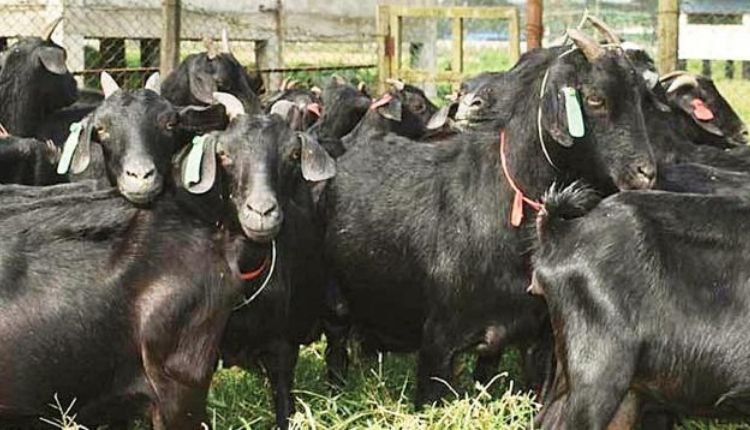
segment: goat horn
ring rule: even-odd
[[[226,53],[230,53],[231,51],[229,43],[228,34],[227,28],[223,28],[225,29],[222,29],[221,37],[222,47],[222,52]]]
[[[679,76],[672,82],[667,90],[667,93],[672,93],[683,87],[698,88],[699,84],[695,76],[688,74],[684,74]]]
[[[335,83],[339,85],[344,85],[347,83],[345,79],[341,76],[339,74],[336,74],[332,75],[332,78]]]
[[[287,89],[290,79],[291,78],[285,78],[284,80],[283,78],[280,89],[283,91]]]
[[[362,81],[358,83],[357,88],[359,92],[364,93],[366,92],[367,88],[366,82]]]
[[[64,17],[60,16],[48,24],[43,31],[41,37],[44,40],[51,40],[51,37],[57,27]]]
[[[688,72],[686,71],[676,70],[678,71],[673,71],[666,74],[660,77],[659,82],[663,83],[664,82],[676,77],[688,74]]]
[[[216,101],[224,106],[226,110],[226,113],[230,121],[237,117],[237,116],[246,114],[244,107],[242,103],[239,99],[232,95],[228,93],[220,92],[214,92],[213,96]]]
[[[299,86],[299,81],[297,80],[292,79],[287,82],[287,86],[286,89],[293,89],[297,87],[298,84]]]
[[[209,60],[211,60],[215,59],[218,53],[215,45],[213,39],[207,36],[206,35],[203,39],[203,43],[205,47]]]
[[[582,51],[587,60],[591,63],[601,57],[605,52],[604,48],[594,39],[577,29],[568,29],[567,34],[573,41],[578,48]]]
[[[609,44],[621,45],[622,42],[613,29],[608,26],[605,22],[598,18],[593,16],[588,15],[587,18],[594,28],[598,30]]]
[[[318,96],[319,96],[322,94],[322,90],[321,88],[317,86],[313,86],[310,90],[312,93]]]
[[[391,85],[398,91],[403,91],[405,87],[405,85],[402,81],[395,79],[391,78],[387,78],[385,82]]]

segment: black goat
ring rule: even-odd
[[[327,206],[326,256],[350,308],[349,316],[354,326],[377,350],[419,351],[416,404],[438,400],[447,388],[436,379],[451,381],[453,358],[459,352],[475,346],[494,351],[513,343],[536,343],[544,326],[544,304],[527,296],[530,231],[521,227],[525,210],[521,191],[528,196],[538,196],[553,182],[584,178],[603,192],[652,187],[656,168],[649,145],[640,104],[644,85],[620,52],[607,50],[581,32],[570,30],[575,46],[528,52],[508,74],[516,92],[515,103],[494,115],[495,131],[463,133],[438,143],[421,143],[391,134],[361,141],[339,159],[338,173],[324,195]],[[341,366],[346,362],[342,339],[330,339],[330,363]],[[585,117],[585,132],[581,135],[567,120],[566,111]],[[500,144],[499,127],[504,129],[508,148]],[[539,92],[546,74],[546,85],[542,98],[528,96]],[[537,130],[537,111],[542,106],[541,130]],[[341,375],[345,369],[332,368],[332,375]],[[516,194],[508,176],[521,188]]]
[[[617,423],[619,428],[630,428],[639,416],[639,404],[643,401],[683,416],[743,417],[748,415],[748,372],[745,364],[749,358],[746,324],[750,250],[747,235],[750,210],[747,199],[660,192],[623,192],[603,200],[590,189],[575,186],[549,192],[545,199],[545,209],[537,218],[538,249],[535,254],[532,290],[544,296],[550,312],[558,361],[558,375],[551,399],[541,416],[542,429],[603,429]]]
[[[155,429],[201,429],[208,421],[205,410],[206,397],[219,352],[220,338],[232,308],[243,300],[243,262],[268,277],[269,244],[280,231],[284,213],[277,203],[281,185],[295,180],[286,175],[305,175],[318,180],[331,173],[328,155],[313,141],[297,138],[278,119],[243,115],[234,108],[241,103],[236,99],[227,109],[233,118],[226,131],[211,133],[176,156],[174,178],[178,186],[153,203],[151,209],[137,209],[111,191],[80,194],[72,191],[58,196],[2,206],[0,230],[4,239],[0,252],[6,271],[0,291],[0,340],[8,347],[0,351],[0,425],[27,428],[48,412],[47,405],[56,393],[65,405],[76,399],[79,423],[123,425],[147,409]],[[22,278],[12,267],[25,267]],[[297,152],[303,156],[281,159]],[[283,162],[287,169],[276,169]]]
[[[3,52],[0,61],[0,123],[13,135],[24,137],[33,137],[45,118],[55,110],[71,104],[75,101],[77,94],[76,82],[65,65],[66,53],[63,48],[51,41],[50,37],[61,19],[57,19],[44,31],[42,37],[30,37],[22,38]]]

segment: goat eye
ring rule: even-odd
[[[292,161],[293,160],[299,160],[301,156],[301,149],[299,148],[295,148],[291,154]]]
[[[598,108],[604,106],[604,99],[598,96],[597,96],[591,95],[593,96],[587,96],[586,101],[589,106]]]
[[[175,120],[169,120],[165,125],[165,129],[169,131],[173,130],[177,125],[177,121]]]

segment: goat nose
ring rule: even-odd
[[[272,198],[263,198],[259,199],[255,199],[247,202],[247,208],[252,211],[257,213],[263,216],[267,216],[276,210],[277,206],[276,200]]]
[[[143,180],[148,179],[155,174],[155,166],[151,165],[137,164],[133,166],[128,166],[125,170],[126,176],[131,177],[135,179],[141,179]]]
[[[473,108],[478,108],[482,107],[484,103],[482,99],[477,97],[476,97],[471,101],[470,106]]]

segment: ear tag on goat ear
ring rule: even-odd
[[[81,132],[83,131],[83,126],[82,122],[76,122],[70,125],[70,133],[65,142],[64,143],[63,149],[60,160],[57,167],[57,173],[61,175],[67,174],[71,164],[73,156],[78,145]]]
[[[565,99],[566,118],[567,120],[569,134],[573,137],[578,138],[583,137],[585,133],[585,130],[582,111],[579,101],[576,89],[569,87],[565,87],[562,89]]]
[[[199,183],[201,178],[201,168],[206,136],[195,136],[192,141],[192,147],[187,156],[186,166],[183,175],[183,181],[186,186],[193,184]]]

